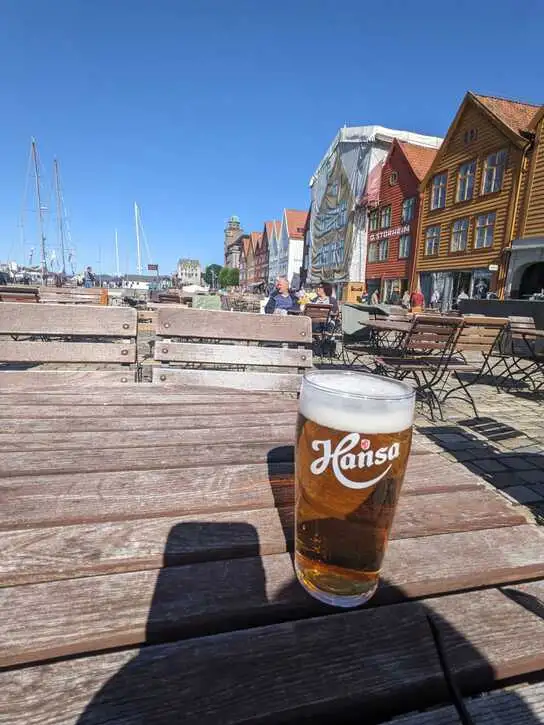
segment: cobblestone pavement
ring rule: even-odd
[[[509,392],[498,392],[492,384],[477,384],[470,387],[480,417],[475,418],[471,404],[459,400],[451,401],[444,408],[444,421],[430,419],[427,410],[419,405],[415,423],[417,430],[428,438],[433,444],[432,448],[450,460],[458,462],[480,476],[514,504],[526,506],[538,522],[544,525],[544,394],[533,394],[521,391]],[[366,361],[370,372],[373,366],[371,358]]]

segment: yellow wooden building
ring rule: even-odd
[[[544,105],[537,112],[529,125],[529,131],[534,134],[528,167],[521,184],[520,202],[516,219],[514,238],[511,245],[505,291],[505,297],[525,298],[544,289]]]
[[[522,181],[527,173],[534,137],[529,127],[539,110],[539,106],[469,93],[465,97],[431,166],[420,187],[422,199],[418,230],[418,240],[412,287],[420,287],[427,301],[447,309],[455,304],[459,295],[485,298],[491,290],[502,295],[510,254],[509,250],[520,215],[515,212],[522,202]]]

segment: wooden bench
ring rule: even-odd
[[[19,285],[0,285],[0,302],[39,302],[38,291],[37,287],[32,287],[25,285],[17,286]]]
[[[64,372],[71,372],[71,378],[79,376],[90,384],[93,378],[107,381],[124,382],[134,381],[135,373],[130,367],[136,364],[136,342],[137,312],[131,308],[78,305],[49,306],[38,304],[7,303],[0,305],[0,363],[7,363],[6,368],[1,368],[2,384],[17,380],[29,382],[32,374],[43,384],[47,385],[49,379],[61,380]],[[43,363],[73,366],[66,370],[60,367],[53,370],[9,370],[8,366],[34,365]],[[75,372],[74,364],[122,365],[121,368],[97,371],[89,370]]]
[[[312,365],[312,339],[310,319],[304,316],[278,316],[236,312],[211,311],[179,308],[162,308],[158,310],[157,333],[153,359],[162,362],[161,367],[153,367],[153,382],[211,386],[243,389],[297,392],[300,386],[301,373]],[[172,364],[183,365],[176,368]]]
[[[108,305],[108,292],[106,288],[65,287],[39,287],[39,301],[44,303],[65,304],[77,304]]]

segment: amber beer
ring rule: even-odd
[[[295,559],[297,575],[304,588],[317,599],[336,606],[351,607],[367,601],[375,591],[410,451],[414,408],[414,390],[403,383],[383,377],[347,371],[314,371],[305,374],[301,391],[297,432],[296,461],[296,536]]]

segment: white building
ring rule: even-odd
[[[281,222],[275,220],[272,225],[270,236],[268,242],[268,282],[270,287],[274,286],[278,273],[279,251],[279,240],[281,228]]]
[[[438,148],[442,142],[441,138],[371,125],[358,127],[345,127],[339,131],[310,181],[311,201],[310,233],[312,246],[309,256],[308,280],[311,285],[323,280],[336,284],[338,294],[342,286],[349,281],[365,282],[367,247],[367,208],[378,200],[379,188],[379,165],[383,163],[394,138],[422,146]]]
[[[303,262],[304,248],[304,229],[308,212],[289,209],[285,209],[283,213],[278,243],[278,255],[277,276],[282,276],[287,278],[291,287],[298,289],[300,285],[300,271]]]
[[[179,259],[177,266],[177,277],[181,286],[194,285],[201,285],[201,276],[202,272],[200,263],[198,260],[188,259]]]

